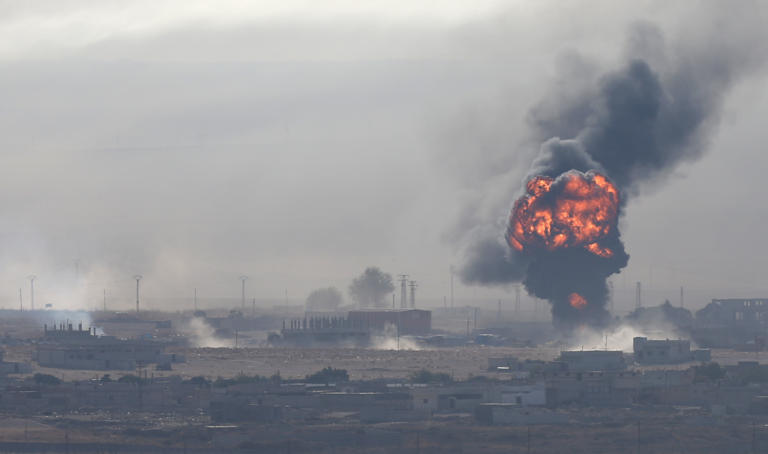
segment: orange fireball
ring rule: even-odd
[[[577,171],[571,171],[561,176],[557,181],[548,176],[536,176],[526,184],[527,194],[517,200],[512,211],[508,233],[508,241],[511,246],[520,251],[532,248],[544,248],[551,250],[573,247],[582,247],[600,257],[609,258],[613,256],[613,250],[600,244],[616,226],[619,204],[618,189],[604,176],[595,172],[582,173]]]
[[[570,294],[568,298],[570,306],[576,309],[583,309],[588,303],[586,299],[579,294],[574,292]]]

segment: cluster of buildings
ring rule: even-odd
[[[692,339],[699,345],[711,348],[734,348],[744,350],[764,350],[768,344],[768,299],[763,298],[713,299],[712,302],[697,312],[691,333]]]
[[[105,376],[100,379],[55,383],[39,383],[30,378],[8,381],[0,390],[0,398],[5,408],[20,414],[39,412],[96,409],[122,411],[168,412],[184,415],[206,414],[214,425],[240,425],[269,423],[350,422],[366,423],[427,420],[443,415],[472,414],[478,424],[504,425],[565,424],[578,419],[578,407],[611,409],[658,405],[696,407],[713,417],[721,415],[768,415],[768,366],[753,362],[743,362],[721,368],[721,375],[711,376],[698,365],[686,369],[650,370],[629,369],[615,352],[580,352],[564,352],[556,362],[520,361],[514,358],[489,359],[489,367],[504,373],[506,368],[528,372],[519,376],[499,373],[458,382],[430,383],[414,383],[407,380],[379,380],[320,384],[276,379],[240,380],[227,383],[210,382],[202,378],[186,380],[176,377],[149,379],[115,380]]]
[[[489,358],[489,371],[509,373],[519,378],[524,378],[537,373],[578,372],[601,371],[605,372],[624,371],[632,364],[645,365],[652,365],[679,364],[691,362],[708,362],[711,358],[711,352],[707,349],[701,349],[691,350],[691,341],[683,340],[654,340],[643,337],[634,337],[633,342],[634,354],[628,355],[621,351],[602,350],[574,351],[563,351],[557,359],[553,361],[527,360],[521,361],[513,357]]]
[[[41,366],[68,369],[103,370],[132,370],[154,364],[163,369],[170,370],[172,363],[185,361],[183,355],[164,353],[164,344],[152,340],[138,339],[121,339],[111,336],[97,335],[95,329],[84,329],[80,323],[76,328],[70,323],[50,327],[44,325],[44,336],[37,342],[34,360]]]
[[[701,349],[691,350],[691,344],[689,340],[650,340],[645,337],[636,337],[633,339],[634,361],[640,364],[676,364],[693,361],[705,362],[711,360],[711,352],[707,349]]]
[[[240,379],[212,381],[202,377],[186,379],[176,376],[155,378],[130,373],[152,364],[164,369],[185,358],[166,352],[164,343],[145,338],[127,340],[98,334],[95,330],[69,323],[44,327],[43,337],[37,341],[33,360],[45,367],[128,372],[123,376],[65,382],[37,377],[3,376],[29,372],[29,365],[4,362],[0,352],[0,401],[6,411],[20,415],[34,415],[46,412],[103,411],[168,414],[206,419],[218,447],[226,451],[253,440],[244,426],[264,424],[363,424],[471,417],[477,425],[551,425],[584,423],[584,408],[604,409],[603,423],[623,409],[652,408],[693,408],[709,422],[725,417],[768,416],[768,365],[746,360],[724,368],[711,362],[709,349],[692,350],[690,340],[659,340],[636,336],[632,355],[610,350],[564,351],[553,361],[527,360],[511,357],[488,358],[488,370],[482,375],[456,382],[445,374],[423,374],[431,379],[386,379],[316,383],[309,380],[286,380],[244,376]],[[431,329],[431,312],[417,309],[393,310],[357,310],[339,314],[316,314],[285,321],[282,330],[269,340],[275,345],[327,346],[350,345],[365,346],[381,335],[429,336]],[[236,330],[239,316],[222,317],[220,328]],[[739,321],[747,316],[733,316]]]

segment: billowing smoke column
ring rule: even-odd
[[[638,194],[642,183],[662,180],[682,161],[696,159],[703,153],[709,127],[715,122],[725,90],[731,85],[737,72],[751,65],[734,57],[743,47],[735,47],[736,52],[682,46],[675,49],[680,55],[668,55],[660,31],[647,24],[639,24],[630,36],[627,60],[616,70],[599,77],[596,84],[573,80],[580,71],[574,71],[563,77],[563,86],[581,86],[578,93],[555,91],[529,113],[534,135],[544,141],[522,185],[522,193],[514,204],[503,233],[489,227],[472,230],[461,271],[463,281],[472,284],[495,285],[523,282],[528,293],[550,301],[555,324],[566,328],[584,324],[600,327],[610,319],[605,307],[607,293],[606,279],[626,266],[629,258],[620,239],[618,223],[627,199]],[[578,59],[577,66],[588,64]]]
[[[519,253],[531,259],[525,280],[526,287],[532,293],[553,303],[553,318],[557,321],[604,323],[610,317],[603,307],[607,293],[606,278],[626,265],[628,259],[618,235],[619,194],[616,187],[602,174],[592,171],[585,173],[572,169],[556,178],[538,175],[527,182],[527,194],[515,201],[506,233],[508,244]]]

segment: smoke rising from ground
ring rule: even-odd
[[[376,350],[422,350],[418,343],[408,336],[397,336],[397,326],[390,324],[386,324],[383,332],[372,335],[370,348]]]
[[[642,23],[634,26],[630,32],[625,56],[619,67],[596,77],[593,84],[578,84],[584,91],[559,98],[549,97],[531,110],[529,116],[533,136],[545,139],[522,185],[538,175],[557,178],[571,170],[600,172],[608,177],[620,190],[622,207],[626,206],[627,199],[637,195],[650,183],[659,183],[682,162],[697,159],[705,152],[707,139],[717,121],[724,94],[735,80],[753,65],[751,59],[735,62],[729,48],[702,50],[703,42],[687,48],[690,43],[666,43],[662,32],[652,24]],[[553,317],[557,323],[585,322],[600,325],[607,323],[608,315],[604,308],[607,295],[606,278],[626,266],[627,258],[616,228],[608,240],[619,253],[607,260],[591,255],[580,249],[520,253],[500,239],[484,236],[470,240],[461,274],[466,283],[500,284],[522,280],[528,292],[553,303]],[[590,302],[589,311],[575,309],[568,304],[567,295],[576,290]]]
[[[179,330],[188,336],[190,344],[196,348],[221,348],[233,346],[233,342],[216,336],[214,328],[207,323],[204,318],[198,317],[194,317],[189,320],[186,325]]]
[[[610,350],[619,350],[629,353],[633,352],[633,338],[638,337],[646,337],[652,339],[670,339],[687,338],[689,333],[682,333],[671,324],[659,319],[659,324],[652,329],[645,329],[625,323],[620,324],[604,330],[597,330],[584,326],[572,332],[567,340],[566,350],[604,350],[606,346]]]

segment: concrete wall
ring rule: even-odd
[[[542,382],[536,384],[528,385],[506,386],[500,389],[500,403],[513,403],[522,406],[542,406],[546,405],[546,385]]]
[[[634,357],[636,362],[648,364],[672,364],[686,362],[692,360],[692,354],[690,348],[690,341],[684,340],[650,340],[644,337],[635,337],[633,341]]]
[[[165,356],[161,345],[155,342],[139,341],[123,341],[112,338],[100,338],[88,336],[81,339],[70,339],[59,341],[50,341],[38,343],[35,358],[40,366],[73,369],[98,370],[134,370],[138,362],[147,363],[167,362],[173,359],[173,355]]]
[[[475,412],[475,417],[478,422],[482,424],[503,425],[555,425],[568,423],[568,415],[541,408],[525,408],[513,404],[487,403],[478,406]]]

